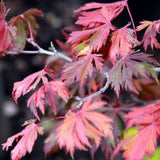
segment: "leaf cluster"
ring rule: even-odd
[[[65,53],[62,53],[56,50],[52,43],[50,48],[46,50],[40,47],[36,41],[35,37],[39,26],[36,20],[35,16],[43,16],[42,12],[37,9],[31,9],[13,18],[7,22],[6,17],[8,12],[3,1],[1,2],[0,19],[0,56],[19,54],[43,54],[50,55],[46,61],[43,69],[32,74],[20,81],[14,83],[12,95],[17,104],[20,96],[29,95],[27,106],[31,111],[36,119],[25,122],[26,127],[20,132],[10,137],[3,145],[3,150],[10,148],[15,139],[17,143],[11,153],[11,159],[16,160],[20,159],[28,152],[30,153],[39,134],[43,134],[44,127],[48,126],[44,148],[45,155],[49,154],[57,147],[62,148],[73,157],[76,150],[81,150],[90,151],[92,158],[99,147],[105,154],[106,159],[114,160],[115,156],[122,150],[122,157],[126,160],[142,160],[146,157],[152,157],[158,145],[157,140],[160,136],[160,101],[158,72],[160,71],[159,67],[159,63],[152,55],[147,53],[148,48],[159,50],[160,46],[156,36],[160,33],[160,20],[152,21],[142,21],[139,26],[135,26],[128,4],[127,0],[122,0],[111,3],[98,3],[94,2],[88,3],[74,11],[73,17],[76,19],[75,26],[66,28],[62,32],[66,39],[66,42],[56,41]],[[128,12],[131,22],[120,28],[111,23],[122,13],[125,8]],[[136,126],[136,131],[130,135],[123,137],[124,133]],[[138,40],[137,33],[145,29],[142,40]],[[26,51],[25,48],[27,43],[31,44],[35,50]],[[42,121],[43,117],[48,118],[48,120]],[[53,121],[50,126],[46,124]]]

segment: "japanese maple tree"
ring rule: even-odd
[[[45,54],[50,56],[43,69],[34,73],[19,81],[14,83],[12,95],[17,104],[20,96],[29,95],[26,105],[31,111],[35,118],[24,122],[25,128],[20,132],[10,137],[2,146],[3,150],[7,149],[13,145],[15,139],[17,143],[11,151],[11,160],[18,160],[32,151],[35,142],[38,136],[43,134],[44,132],[48,135],[44,143],[44,149],[45,155],[50,154],[53,148],[58,145],[60,150],[62,148],[74,158],[74,153],[78,150],[90,151],[92,158],[98,148],[101,148],[107,160],[113,160],[122,149],[121,156],[126,160],[144,160],[146,156],[150,158],[154,155],[155,150],[159,144],[157,140],[160,136],[160,99],[158,73],[160,70],[159,63],[152,55],[147,53],[147,48],[155,49],[160,49],[160,44],[156,36],[160,33],[160,20],[149,21],[145,20],[141,22],[139,26],[135,26],[128,4],[128,0],[122,0],[111,3],[98,3],[96,2],[88,3],[74,11],[75,26],[66,28],[62,32],[66,39],[66,42],[55,40],[64,52],[64,54],[56,50],[52,42],[48,50],[41,48],[35,38],[39,26],[36,20],[36,16],[43,16],[42,12],[37,9],[31,9],[6,21],[6,17],[9,11],[6,7],[3,1],[1,2],[0,19],[0,56],[23,54]],[[113,20],[123,13],[124,8],[128,12],[131,22],[120,28],[114,25]],[[136,127],[136,132],[127,137],[123,136],[124,132],[128,132],[133,126]],[[45,132],[45,126],[50,121],[54,121],[53,125]],[[139,41],[137,33],[145,29],[142,39]],[[26,43],[31,44],[35,50],[26,50]],[[45,121],[41,120],[43,116],[48,117]],[[53,55],[58,58],[52,60]]]

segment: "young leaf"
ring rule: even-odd
[[[101,101],[99,102],[95,102],[91,103],[88,99],[83,105],[81,109],[77,111],[69,111],[64,121],[58,126],[56,130],[57,132],[57,140],[60,147],[60,148],[65,147],[67,152],[70,152],[72,156],[73,156],[75,149],[83,150],[87,150],[86,146],[91,148],[91,144],[88,139],[93,139],[97,147],[100,145],[101,137],[105,137],[108,136],[112,139],[112,133],[110,124],[111,120],[110,118],[94,110],[100,108],[105,105],[105,102]]]
[[[81,84],[83,84],[85,77],[86,79],[88,75],[89,76],[91,77],[94,69],[93,61],[95,63],[96,69],[103,73],[103,66],[102,62],[103,60],[99,55],[93,54],[88,53],[88,54],[84,56],[77,61],[76,62],[68,63],[64,65],[64,71],[63,69],[62,79],[64,79],[66,83],[74,83],[72,82],[81,80]],[[79,54],[79,55],[83,55],[82,54],[83,49]]]
[[[8,150],[8,147],[12,146],[12,144],[14,141],[14,140],[18,141],[18,139],[21,135],[21,138],[14,148],[11,152],[11,160],[18,160],[22,158],[27,152],[31,153],[32,150],[35,142],[37,138],[38,134],[43,134],[43,127],[39,126],[38,126],[34,123],[30,123],[32,124],[27,125],[24,130],[23,129],[20,133],[16,133],[18,134],[11,136],[13,137],[8,138],[7,142],[3,144],[3,150],[6,149]]]
[[[33,74],[32,74],[25,78],[21,81],[14,83],[13,91],[12,94],[15,101],[17,102],[17,99],[22,95],[24,95],[31,91],[31,90],[35,89],[42,78],[45,74],[44,70],[42,70],[37,72]]]
[[[22,14],[19,15],[15,17],[12,17],[12,18],[9,23],[10,24],[13,26],[17,26],[19,24],[17,23],[23,22],[21,26],[18,26],[21,28],[18,28],[18,33],[21,33],[21,30],[25,29],[27,32],[28,33],[24,36],[27,36],[30,32],[30,31],[27,21],[28,20],[31,26],[32,31],[35,35],[36,33],[36,29],[40,28],[39,27],[39,26],[36,20],[35,16],[43,16],[42,12],[38,9],[31,9],[27,11]]]
[[[134,85],[132,80],[134,76],[138,78],[138,77],[145,78],[149,78],[150,75],[157,80],[157,74],[155,70],[153,68],[154,66],[146,62],[149,62],[155,64],[159,64],[153,58],[149,57],[149,55],[142,53],[133,53],[135,54],[130,54],[120,59],[113,67],[109,72],[109,79],[112,87],[117,95],[118,97],[120,92],[120,87],[124,88],[125,90],[129,90],[136,93],[137,94],[139,93],[135,86]]]
[[[149,45],[150,45],[153,50],[153,46],[154,47],[159,49],[160,48],[160,44],[157,40],[156,38],[157,32],[159,35],[160,31],[159,32],[160,24],[160,20],[156,20],[158,21],[145,21],[139,22],[142,24],[137,27],[137,31],[140,31],[147,27],[147,28],[143,36],[141,43],[143,43],[143,46],[145,50],[146,51]]]
[[[38,30],[39,26],[36,20],[35,16],[42,16],[42,12],[40,10],[36,9],[31,9],[27,11],[22,14],[19,15],[15,17],[11,17],[13,18],[9,21],[9,23],[11,26],[15,26],[17,30],[16,29],[17,34],[18,35],[14,37],[14,50],[16,51],[23,50],[26,44],[26,39],[27,37],[32,38],[31,35],[31,33],[33,37],[37,32],[37,28]]]
[[[45,112],[45,104],[47,104],[52,107],[54,114],[58,113],[57,112],[56,106],[57,100],[57,94],[61,97],[62,97],[63,100],[67,102],[68,98],[69,98],[70,94],[68,90],[65,86],[63,82],[59,81],[51,81],[47,83],[46,83],[42,86],[35,92],[33,94],[28,100],[27,103],[27,105],[31,110],[37,119],[40,120],[36,109],[39,108],[43,115]]]

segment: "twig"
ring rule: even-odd
[[[51,121],[59,119],[64,119],[66,117],[64,116],[60,116],[58,117],[54,117],[47,120],[43,121],[39,123],[36,124],[38,125],[42,125]]]
[[[56,56],[62,58],[68,61],[68,62],[72,62],[72,59],[69,57],[65,55],[60,52],[58,52],[55,48],[53,49],[52,45],[51,48],[52,46],[52,51],[49,51],[42,48],[37,45],[35,44],[37,43],[30,42],[33,46],[37,48],[39,50],[33,51],[24,50],[16,51],[9,51],[6,53],[11,55],[22,54],[40,54],[38,53],[47,55]]]
[[[96,97],[96,96],[101,94],[105,92],[109,86],[110,82],[108,79],[109,79],[108,76],[109,78],[108,73],[107,71],[106,73],[104,73],[105,76],[107,80],[106,83],[103,88],[102,88],[98,91],[84,98],[82,98],[78,96],[75,97],[76,101],[77,100],[81,102],[77,105],[76,109],[77,107],[78,109],[82,106],[84,102],[91,98]]]

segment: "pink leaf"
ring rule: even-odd
[[[120,29],[115,30],[112,34],[111,38],[112,44],[110,48],[109,54],[109,58],[114,65],[117,59],[117,57],[120,58],[118,57],[123,57],[127,55],[131,52],[135,42],[134,41],[134,37],[133,33],[134,31],[126,26]]]
[[[67,102],[68,98],[69,98],[70,94],[68,90],[65,86],[63,82],[59,81],[50,81],[42,86],[35,92],[33,94],[28,100],[27,103],[27,105],[31,110],[38,120],[40,120],[40,119],[37,112],[37,109],[38,107],[43,115],[45,112],[45,104],[47,104],[52,107],[54,114],[58,113],[57,112],[56,106],[57,100],[57,95],[59,95],[63,100]]]
[[[145,21],[139,22],[142,24],[137,27],[137,31],[140,31],[147,27],[147,28],[143,36],[142,40],[143,46],[145,50],[146,51],[149,45],[150,45],[153,50],[153,46],[154,47],[159,49],[160,48],[160,44],[157,40],[156,38],[157,32],[159,35],[160,31],[159,29],[160,27],[160,20],[156,20],[158,21]]]
[[[44,70],[42,70],[40,71],[30,75],[29,76],[25,78],[21,81],[14,83],[14,86],[12,94],[15,101],[17,102],[17,100],[21,95],[25,95],[26,94],[37,87],[38,84],[42,78],[45,74]]]
[[[96,3],[89,3],[83,6],[77,10],[75,12],[75,16],[81,13],[81,15],[76,22],[77,25],[79,25],[83,26],[82,31],[75,31],[71,33],[69,38],[67,42],[72,44],[72,47],[75,52],[76,50],[76,46],[81,44],[85,44],[90,46],[92,50],[97,51],[99,51],[102,46],[106,44],[108,37],[110,33],[110,30],[114,30],[115,28],[111,23],[112,20],[120,14],[123,10],[126,3],[125,1],[120,1],[118,2],[106,4]],[[88,11],[88,10],[92,10],[93,11]],[[82,11],[87,11],[85,12]]]
[[[111,119],[108,117],[94,110],[101,107],[106,103],[101,101],[99,102],[94,102],[90,104],[90,101],[86,101],[83,105],[81,109],[76,112],[74,111],[70,111],[65,119],[57,128],[57,138],[60,148],[65,147],[68,153],[69,151],[73,157],[75,149],[83,150],[87,150],[86,146],[91,148],[91,144],[89,141],[90,138],[94,140],[94,142],[95,142],[97,149],[100,144],[101,138],[102,137],[108,136],[112,138],[111,126],[110,125]]]
[[[72,82],[81,80],[81,84],[83,84],[85,78],[87,78],[87,76],[91,77],[93,72],[94,68],[93,62],[95,62],[95,65],[96,69],[103,73],[103,62],[102,64],[103,59],[99,56],[101,55],[92,54],[88,53],[88,54],[79,59],[78,61],[66,64],[65,64],[62,77],[65,81],[67,83],[72,83]],[[82,55],[83,55],[80,51],[79,55]]]
[[[4,149],[8,149],[8,147],[12,146],[12,144],[16,139],[18,142],[18,138],[21,136],[22,136],[21,138],[14,148],[11,152],[11,160],[18,160],[22,158],[27,152],[31,153],[32,150],[36,139],[37,139],[38,133],[41,134],[43,134],[43,127],[38,126],[34,123],[27,125],[24,130],[23,130],[19,133],[9,138],[8,138],[7,142],[3,144],[3,151]]]

